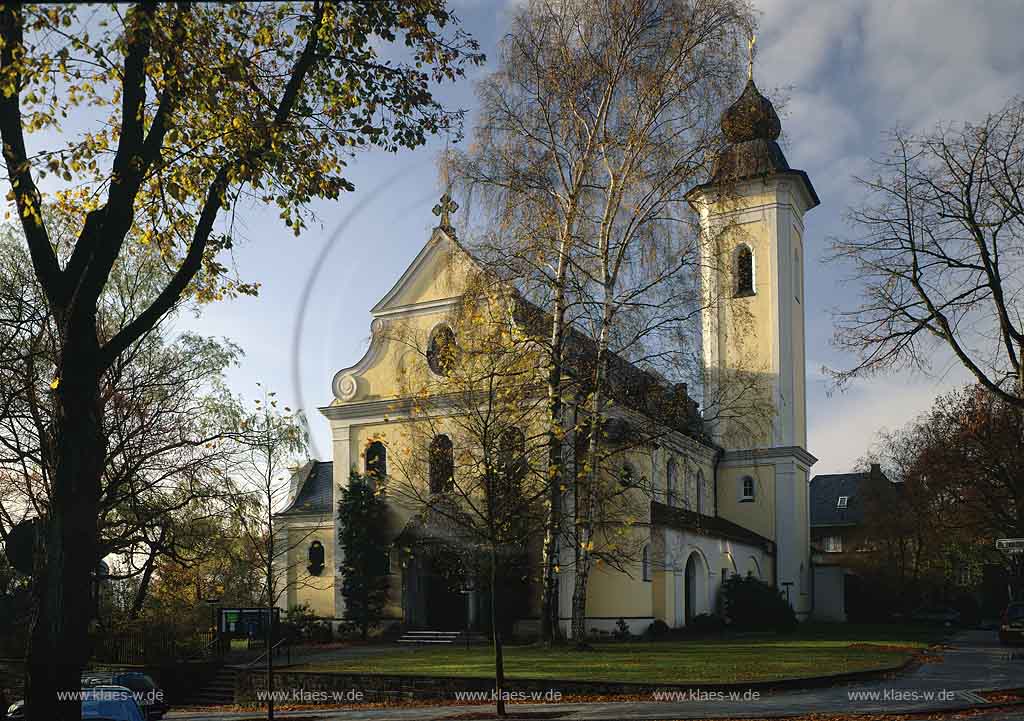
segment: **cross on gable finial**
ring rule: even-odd
[[[434,215],[440,218],[439,227],[447,231],[453,231],[450,221],[450,215],[458,210],[459,206],[453,199],[449,193],[445,192],[440,199],[439,203],[435,205],[432,211]]]
[[[432,210],[433,214],[440,219],[439,227],[450,234],[454,235],[454,230],[451,224],[450,215],[458,210],[459,206],[450,195],[451,189],[450,168],[449,170],[450,158],[449,139],[446,133],[445,144],[445,149],[441,167],[442,181],[445,191],[439,202]]]
[[[748,43],[748,79],[753,80],[753,70],[755,50],[756,40],[756,35],[752,32]]]

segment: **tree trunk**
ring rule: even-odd
[[[273,498],[272,493],[268,492],[267,501],[268,523],[268,543],[266,584],[267,588],[267,605],[268,615],[265,632],[266,660],[267,716],[268,721],[274,721],[274,667],[273,663],[274,625],[273,621],[274,601],[274,572],[273,565],[275,545],[273,530],[272,502]],[[268,489],[271,489],[272,479],[268,479]]]
[[[603,502],[596,497],[602,474],[601,441],[603,430],[603,413],[604,399],[602,391],[604,380],[604,363],[607,353],[612,316],[611,293],[606,276],[601,329],[599,334],[592,380],[590,407],[590,428],[586,478],[582,487],[577,481],[576,490],[576,512],[575,525],[577,532],[576,564],[573,600],[572,625],[573,639],[579,647],[586,646],[586,605],[589,576],[592,560],[591,549],[594,541],[593,524],[597,504]]]
[[[574,589],[572,600],[572,637],[577,648],[581,649],[587,647],[585,622],[586,616],[587,586],[589,578],[590,562],[589,553],[584,549],[579,549],[577,555],[577,561],[575,570]]]
[[[34,584],[36,607],[28,659],[27,716],[34,719],[77,721],[81,718],[79,692],[81,671],[89,657],[88,628],[92,613],[92,574],[97,565],[97,519],[105,445],[102,433],[102,408],[99,398],[99,348],[95,333],[95,316],[62,318],[63,334],[55,400],[55,460],[50,503],[36,564]],[[69,691],[74,698],[57,698]]]
[[[491,549],[490,590],[490,610],[493,642],[495,655],[495,686],[496,712],[499,717],[504,717],[506,713],[504,694],[503,642],[500,627],[499,594],[497,584],[497,575],[498,555],[497,550],[493,545]]]
[[[548,504],[542,553],[543,569],[542,609],[541,614],[541,641],[549,645],[559,636],[558,581],[555,569],[557,564],[563,473],[562,417],[563,413],[562,390],[562,363],[564,335],[565,288],[569,234],[565,233],[559,247],[559,258],[555,282],[555,291],[552,314],[552,335],[550,365],[547,381],[548,389]]]
[[[130,620],[136,620],[140,615],[145,601],[155,568],[156,552],[155,549],[146,561],[141,579],[132,604],[129,614]],[[199,594],[197,594],[197,599],[199,598]]]

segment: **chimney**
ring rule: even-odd
[[[882,476],[880,465],[879,463],[872,463],[870,466],[870,472],[869,477],[872,482],[877,482],[881,480]]]

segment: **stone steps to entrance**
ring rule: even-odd
[[[237,670],[229,667],[221,667],[214,676],[204,685],[194,688],[190,694],[179,702],[181,706],[211,706],[228,705],[234,703]]]
[[[466,644],[482,644],[488,642],[488,638],[479,632],[427,630],[407,631],[403,636],[398,639],[398,643],[409,644],[432,644],[443,645]]]

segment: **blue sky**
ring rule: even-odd
[[[848,234],[843,211],[860,196],[851,176],[870,174],[869,159],[882,151],[883,131],[896,126],[924,130],[940,122],[975,119],[997,109],[1024,87],[1023,3],[1013,0],[896,0],[860,2],[849,0],[759,0],[756,5],[761,21],[755,77],[763,91],[788,97],[783,116],[785,150],[791,165],[808,171],[823,203],[806,217],[806,266],[809,450],[819,458],[814,473],[847,471],[881,429],[897,427],[928,407],[937,393],[967,379],[948,358],[937,357],[932,377],[897,374],[860,381],[837,393],[820,371],[823,365],[842,366],[850,364],[832,345],[832,308],[855,304],[857,287],[842,285],[843,269],[821,262],[830,236]],[[436,219],[430,212],[440,193],[435,160],[444,143],[442,138],[417,151],[392,154],[371,152],[356,156],[349,168],[357,190],[334,203],[318,203],[319,221],[296,239],[271,210],[253,209],[242,217],[245,242],[236,248],[235,261],[243,278],[262,282],[261,295],[208,306],[201,317],[178,324],[209,335],[230,337],[246,350],[246,361],[228,377],[234,390],[252,398],[258,381],[275,390],[285,402],[304,409],[309,418],[315,456],[330,458],[329,428],[317,409],[330,403],[333,373],[357,361],[367,346],[371,308],[390,288],[427,239]],[[451,4],[492,61],[514,0],[457,0]],[[473,81],[488,71],[484,68],[437,94],[445,103],[470,110],[466,131],[471,132],[475,102]]]

